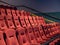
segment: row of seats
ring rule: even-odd
[[[6,9],[0,8],[0,45],[39,45],[47,41],[52,37],[57,34],[60,34],[59,32],[60,26],[60,24],[58,23],[52,23],[46,24],[43,17],[35,16],[30,16],[30,12],[27,12],[23,10],[22,11],[16,10]]]

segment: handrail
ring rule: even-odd
[[[22,5],[20,6],[16,6],[19,7],[23,7],[31,10],[39,13],[45,15],[43,16],[47,16],[53,18],[57,20],[60,20],[60,19],[50,15],[46,13],[41,12],[37,10],[27,6]]]
[[[58,35],[53,36],[50,40],[40,45],[49,45],[49,43],[58,38],[60,38],[60,34],[56,34]]]

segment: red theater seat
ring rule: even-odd
[[[38,42],[37,42],[35,37],[33,31],[32,27],[27,27],[26,30],[27,28],[26,33],[26,34],[29,40],[31,44],[38,44]],[[27,35],[27,34],[28,34],[29,35]]]
[[[38,25],[36,18],[36,16],[32,16],[33,21],[36,26]]]
[[[4,40],[3,33],[4,32],[0,31],[0,45],[6,45],[6,44]]]
[[[8,27],[7,26],[4,19],[4,16],[0,16],[0,29],[4,29]]]
[[[21,15],[20,10],[16,10],[16,13],[19,18]]]
[[[8,28],[15,28],[12,18],[12,17],[7,15],[5,18],[6,18],[6,22],[8,26]]]
[[[26,27],[26,24],[24,20],[23,16],[20,16],[19,20],[20,18],[20,22],[22,27]]]
[[[6,41],[7,45],[19,45],[16,37],[16,33],[14,29],[5,29],[4,32],[6,35]]]
[[[18,17],[19,16],[14,16],[13,19],[15,20],[13,20],[16,27],[17,28],[21,27]]]
[[[4,8],[0,8],[0,12],[2,16],[6,16],[6,13]]]
[[[18,16],[16,14],[16,10],[11,10],[13,18],[14,16]]]
[[[38,18],[39,22],[43,25],[44,24],[46,24],[44,18],[39,16]]]
[[[18,28],[17,30],[18,34],[18,40],[20,45],[30,45],[30,43],[26,35],[25,30],[27,29],[25,29],[21,27],[22,28]],[[28,34],[27,33],[27,35],[28,35]]]
[[[7,15],[12,16],[11,11],[10,9],[6,9]]]
[[[31,27],[31,25],[30,24],[27,16],[24,16],[25,22],[27,26],[27,27]]]
[[[40,34],[37,28],[36,28],[32,31],[34,31],[34,34],[36,39],[38,43],[43,43],[44,41],[40,35]]]
[[[24,10],[21,10],[20,12],[21,16],[25,16]]]
[[[32,27],[34,27],[35,26],[33,20],[32,21],[32,16],[28,16],[29,21]]]

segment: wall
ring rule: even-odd
[[[7,2],[10,4],[17,5],[25,5],[33,8],[43,12],[60,12],[60,0],[1,0]]]

